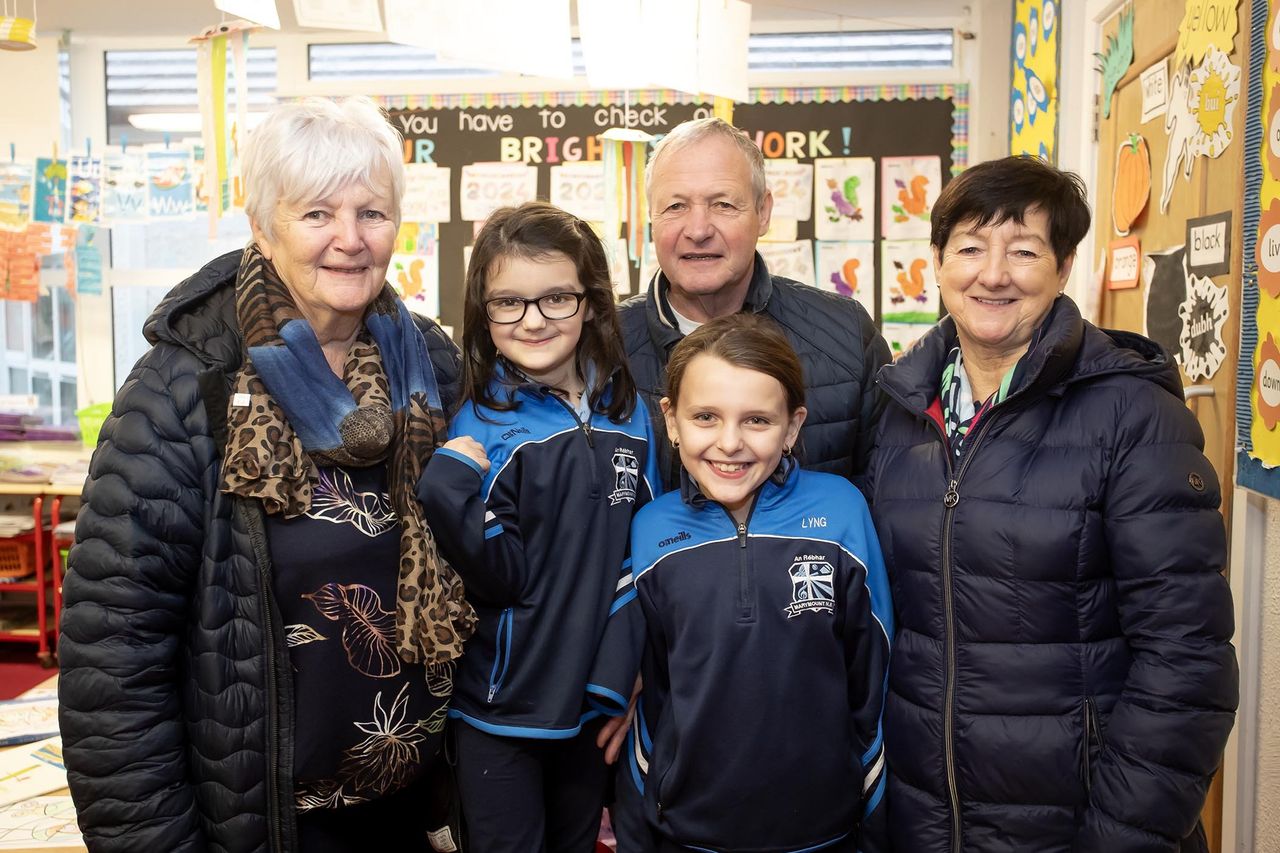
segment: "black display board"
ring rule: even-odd
[[[430,162],[451,168],[453,221],[440,224],[440,308],[442,321],[460,331],[464,276],[463,247],[473,242],[474,223],[460,219],[458,197],[462,166],[482,162],[524,162],[538,167],[538,198],[549,199],[550,167],[570,161],[602,159],[598,134],[611,127],[630,126],[660,136],[684,120],[711,115],[711,105],[695,103],[625,105],[615,103],[387,109],[390,121],[405,138],[405,162]],[[954,151],[966,120],[953,98],[839,100],[736,105],[733,122],[754,138],[767,158],[792,158],[805,163],[824,157],[940,156],[944,184],[950,177]],[[813,220],[798,222],[797,240],[813,239]],[[631,265],[632,291],[637,289],[638,270]],[[881,238],[877,198],[875,222],[876,240]]]

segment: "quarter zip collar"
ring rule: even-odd
[[[783,457],[775,470],[757,490],[753,505],[755,509],[765,509],[770,508],[785,499],[786,495],[795,489],[797,479],[796,474],[800,468],[793,457]],[[704,494],[695,479],[691,477],[683,465],[680,470],[680,490],[682,502],[696,510],[700,510],[710,504],[719,507],[718,503]]]

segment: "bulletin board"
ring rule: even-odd
[[[1249,5],[1232,0],[1132,0],[1103,26],[1099,115],[1095,262],[1103,269],[1100,325],[1142,332],[1158,341],[1178,359],[1189,406],[1205,434],[1205,454],[1217,471],[1223,495],[1231,495],[1234,483],[1236,426],[1236,364],[1240,346],[1243,193]],[[1202,816],[1212,852],[1220,850],[1222,797],[1220,777],[1212,785]],[[1221,505],[1225,521],[1230,525],[1230,498]]]
[[[1245,194],[1243,225],[1243,303],[1236,403],[1238,428],[1237,483],[1274,498],[1280,498],[1280,350],[1280,275],[1280,227],[1280,124],[1276,120],[1280,97],[1280,33],[1276,28],[1280,5],[1269,14],[1265,0],[1252,0],[1252,22],[1250,28],[1250,60],[1245,139],[1245,185],[1258,191]]]
[[[1094,268],[1105,265],[1100,317],[1102,326],[1143,332],[1163,345],[1179,361],[1185,386],[1192,389],[1187,403],[1205,433],[1205,454],[1216,468],[1224,496],[1231,493],[1234,480],[1236,358],[1239,348],[1241,297],[1242,174],[1244,149],[1247,5],[1221,0],[1133,0],[1103,26],[1103,42],[1109,49],[1103,57],[1098,140],[1097,203],[1094,217],[1097,251]],[[1218,26],[1210,33],[1203,28],[1209,19]],[[1222,506],[1229,524],[1230,500]]]
[[[404,136],[406,163],[431,163],[448,168],[452,208],[449,221],[433,226],[438,254],[439,315],[444,323],[460,329],[466,249],[473,242],[476,225],[461,216],[464,195],[477,191],[474,183],[464,187],[463,167],[489,163],[524,164],[536,170],[536,198],[552,200],[552,168],[600,161],[602,148],[596,136],[609,127],[632,126],[659,137],[684,120],[711,115],[713,105],[673,91],[644,91],[403,96],[379,98],[393,125]],[[944,183],[968,163],[968,86],[946,84],[805,89],[752,89],[750,103],[736,105],[732,120],[762,148],[767,164],[775,161],[806,165],[838,158],[874,158],[874,170],[862,186],[862,213],[872,247],[862,272],[871,272],[866,300],[879,299],[882,260],[896,276],[898,259],[880,251],[887,221],[891,237],[897,225],[881,216],[881,164],[897,170],[914,159],[930,158],[939,175],[930,187],[933,198]],[[813,240],[820,225],[813,215],[794,222],[794,232],[781,235],[785,243]],[[642,289],[642,265],[628,263],[620,295]],[[905,304],[937,313],[936,298],[929,304],[908,299]],[[780,219],[775,206],[775,223],[784,230],[792,226]],[[901,268],[908,280],[913,269],[909,264]],[[812,209],[822,213],[821,201]],[[890,288],[898,292],[890,274]]]

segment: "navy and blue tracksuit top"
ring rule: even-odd
[[[469,435],[483,446],[492,466],[485,475],[470,458],[446,449],[437,450],[425,468],[417,493],[444,556],[460,573],[479,622],[457,670],[450,715],[491,734],[536,738],[569,738],[578,733],[583,722],[602,713],[614,716],[625,711],[634,681],[636,651],[643,640],[638,620],[626,612],[635,598],[628,555],[628,529],[636,509],[653,499],[659,481],[651,448],[652,434],[647,410],[639,398],[631,417],[619,424],[594,411],[584,421],[571,406],[544,387],[531,383],[515,386],[494,384],[494,396],[514,394],[518,407],[505,413],[466,403],[450,424],[449,437]]]
[[[625,759],[631,766],[621,774],[643,792],[643,810],[650,827],[670,842],[695,849],[743,851],[800,851],[859,839],[859,850],[881,850],[885,807],[881,719],[893,625],[889,586],[874,528],[862,494],[844,478],[786,465],[761,487],[746,523],[738,526],[722,506],[701,496],[686,474],[682,493],[669,493],[641,510],[631,527],[635,584],[648,634],[643,663],[644,686]]]

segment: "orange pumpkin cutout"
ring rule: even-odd
[[[1151,172],[1149,152],[1146,142],[1140,135],[1130,134],[1127,140],[1120,145],[1117,157],[1112,205],[1113,223],[1117,234],[1123,236],[1129,233],[1134,223],[1146,208],[1151,188]]]

